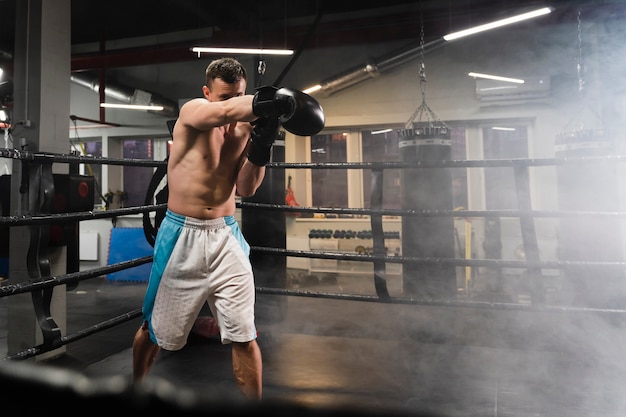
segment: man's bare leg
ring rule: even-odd
[[[143,324],[138,330],[133,340],[133,382],[139,382],[143,380],[150,370],[156,359],[160,351],[160,347],[152,342],[147,328],[147,324]]]
[[[232,362],[235,379],[240,390],[247,398],[254,400],[260,400],[262,397],[262,359],[261,352],[256,340],[244,343],[232,343]]]

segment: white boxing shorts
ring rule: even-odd
[[[184,346],[195,321],[206,301],[218,324],[222,343],[247,342],[256,339],[254,307],[255,303],[255,286],[249,255],[250,248],[233,216],[207,220],[197,219],[179,215],[168,210],[158,230],[154,248],[153,263],[142,309],[152,342],[167,350],[179,350]]]

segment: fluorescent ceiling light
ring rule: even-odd
[[[513,85],[509,85],[510,86],[485,87],[479,88],[479,91],[484,92],[488,91],[505,90],[514,90],[518,88],[518,87]]]
[[[388,129],[384,129],[375,131],[371,131],[371,134],[374,135],[390,132],[393,130],[389,128]]]
[[[147,110],[160,111],[164,109],[164,106],[152,105],[138,105],[124,104],[104,103],[100,103],[100,107],[107,108],[131,109],[138,110]]]
[[[493,129],[492,130],[509,131],[515,131],[516,129],[517,128],[507,127],[503,127],[495,126],[491,128]]]
[[[214,53],[219,54],[223,53],[232,54],[249,54],[272,55],[293,55],[294,51],[293,50],[279,49],[265,49],[243,48],[228,48],[206,47],[194,47],[190,50],[197,53],[199,57],[201,53]]]
[[[496,21],[482,25],[460,31],[445,35],[442,39],[449,41],[457,39],[466,36],[500,27],[532,18],[548,14],[553,10],[549,7],[545,7],[537,10]]]
[[[515,83],[521,84],[525,83],[523,79],[519,79],[499,76],[472,72],[468,72],[468,76],[476,78],[481,78],[494,80],[499,81]]]

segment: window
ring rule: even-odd
[[[483,128],[484,159],[503,159],[528,158],[528,149],[526,127],[518,127],[512,128],[506,128],[506,130],[497,129],[490,127]],[[509,167],[495,167],[485,170],[485,183],[486,209],[491,210],[518,209],[516,190],[517,190],[513,169]]]
[[[125,165],[121,167],[108,167],[108,193],[112,193],[115,203],[122,203],[123,207],[135,207],[145,205],[146,194],[157,166],[133,166]],[[125,159],[164,161],[169,152],[169,137],[145,137],[123,138],[109,142],[109,155],[119,155]],[[118,193],[121,201],[116,200]]]
[[[94,193],[94,205],[100,205],[104,204],[102,189],[102,164],[81,164],[78,172],[82,175],[94,176],[94,184],[95,188]],[[72,142],[72,150],[83,156],[95,157],[102,158],[102,144],[101,140],[83,140],[79,142]]]
[[[468,191],[467,168],[452,168],[451,174],[452,178],[452,187],[454,208],[468,208]],[[453,127],[451,130],[451,160],[467,160],[466,141],[466,129],[461,127]]]
[[[320,207],[348,207],[347,176],[346,169],[313,169],[311,174],[312,176],[312,200],[313,206]],[[334,163],[347,161],[346,136],[342,133],[318,135],[311,137],[311,162],[316,163]]]
[[[125,198],[124,207],[134,207],[144,205],[147,190],[154,171],[154,167],[132,166],[123,166],[123,189],[125,193]],[[123,149],[123,158],[128,159],[154,159],[153,143],[153,139],[142,139],[134,140],[128,139],[122,141]]]
[[[399,136],[397,130],[392,130],[385,132],[378,130],[366,130],[362,132],[362,158],[363,162],[401,162],[399,150]],[[383,169],[383,209],[401,209],[400,169]],[[371,208],[371,170],[363,170],[363,188],[364,208]],[[382,133],[371,133],[378,131]]]
[[[347,158],[346,135],[340,133],[312,136],[311,141],[311,163],[333,163],[350,161],[377,162],[401,162],[402,158],[399,146],[400,136],[398,129],[389,129],[376,128],[361,131],[361,148],[362,155],[351,155]],[[313,206],[348,208],[347,169],[313,169],[312,174],[312,196]],[[383,209],[402,209],[401,175],[402,169],[396,168],[383,169]],[[468,202],[467,168],[451,168],[454,206],[467,208]],[[462,127],[453,127],[451,131],[451,160],[466,160],[466,129]],[[371,209],[371,170],[364,168],[362,176],[362,207]]]

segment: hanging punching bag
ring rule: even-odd
[[[411,129],[405,129],[400,132],[399,150],[403,161],[414,164],[416,168],[404,168],[401,175],[402,210],[454,210],[451,173],[448,167],[418,168],[419,162],[430,162],[451,160],[451,133],[448,127],[425,126]],[[454,258],[454,217],[434,217],[404,216],[402,220],[402,252],[404,256],[419,258]],[[405,296],[423,298],[451,298],[456,296],[456,270],[454,265],[409,263],[403,266],[403,289]]]
[[[281,211],[244,207],[241,211],[241,223],[242,231],[246,239],[251,246],[267,247],[282,249],[286,249],[286,221],[285,212]],[[253,267],[256,287],[286,288],[287,284],[286,257],[281,254],[275,254],[251,251],[250,258]],[[242,198],[243,202],[259,203],[281,205],[285,203],[285,184],[284,171],[279,169],[268,169],[261,185],[253,197]],[[286,313],[286,298],[278,295],[258,294],[257,299],[257,317],[260,322],[266,322],[275,323],[283,320]],[[271,162],[276,163],[285,162],[285,132],[281,131],[272,148],[272,157]]]
[[[600,161],[557,165],[558,200],[560,211],[619,212],[618,166],[616,161],[604,160]],[[558,257],[564,261],[614,262],[623,262],[621,235],[615,231],[620,230],[620,222],[612,218],[604,217],[566,217],[559,219],[558,246]],[[599,308],[611,307],[615,300],[623,299],[626,292],[622,272],[616,268],[596,266],[582,266],[563,270],[564,284],[575,304]],[[561,157],[607,156],[614,153],[614,144],[605,129],[588,129],[560,133],[556,138],[555,155]]]

